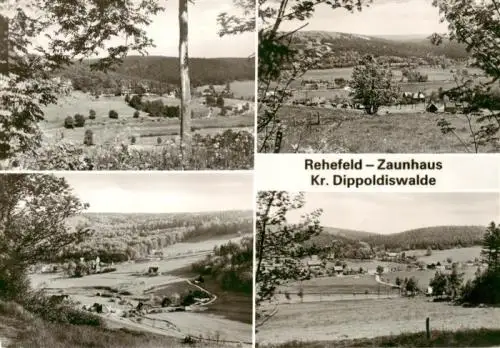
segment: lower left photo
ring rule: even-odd
[[[110,348],[141,347],[243,347],[252,345],[253,239],[253,181],[251,173],[140,173],[67,172],[50,174],[0,174],[0,347],[101,347]]]

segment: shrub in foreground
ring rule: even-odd
[[[95,110],[91,109],[89,112],[89,119],[93,119],[92,120],[96,118],[96,114]]]
[[[99,326],[104,326],[104,323],[101,317],[92,313],[71,307],[71,305],[62,303],[58,304],[55,304],[50,301],[50,298],[40,293],[34,293],[36,294],[29,295],[23,304],[25,309],[45,320],[52,322],[76,325]]]
[[[193,138],[192,152],[183,162],[179,144],[171,141],[160,146],[149,149],[133,149],[124,144],[120,145],[99,145],[91,148],[87,148],[69,143],[60,143],[35,150],[34,155],[20,155],[16,160],[21,168],[31,170],[171,170],[197,170],[210,169],[214,170],[237,169],[253,169],[253,135],[245,131],[236,132],[228,130],[215,136],[196,134]]]
[[[118,119],[118,113],[114,110],[110,110],[109,113],[109,118],[114,119]]]

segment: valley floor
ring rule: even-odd
[[[109,273],[91,275],[80,278],[69,278],[61,274],[34,274],[30,276],[33,287],[56,293],[64,293],[69,295],[72,300],[79,302],[80,307],[84,305],[91,306],[95,303],[103,304],[108,310],[102,316],[111,327],[131,329],[158,335],[162,335],[181,339],[189,335],[212,340],[243,342],[251,342],[252,338],[251,313],[251,298],[247,301],[234,302],[228,307],[235,313],[227,315],[227,299],[224,293],[213,293],[220,290],[215,288],[207,290],[217,297],[212,304],[205,306],[195,306],[191,312],[177,312],[149,314],[141,318],[122,318],[121,313],[137,305],[140,300],[146,301],[153,296],[162,296],[161,288],[172,287],[166,292],[177,293],[187,289],[195,289],[195,285],[190,284],[184,276],[180,274],[174,275],[169,272],[184,268],[189,268],[191,264],[204,258],[207,254],[211,253],[215,245],[224,244],[229,240],[219,239],[192,243],[183,243],[175,244],[163,250],[164,255],[169,255],[164,259],[153,262],[139,263],[130,262],[115,265],[117,271]],[[107,292],[99,289],[111,288],[129,302],[121,305],[112,298],[99,296],[95,294]],[[159,267],[159,276],[147,276],[147,270],[151,263]],[[242,238],[238,237],[230,240],[236,241]],[[239,320],[245,316],[249,317],[244,320]]]

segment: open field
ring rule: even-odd
[[[406,256],[415,255],[418,257],[418,260],[427,263],[435,263],[439,262],[444,264],[448,258],[451,258],[452,262],[463,262],[472,261],[476,258],[480,259],[480,255],[482,248],[478,246],[473,247],[460,248],[441,250],[432,250],[432,254],[430,256],[426,256],[426,250],[414,250],[406,252]]]
[[[230,83],[231,90],[234,94],[234,98],[242,98],[246,99],[251,98],[253,99],[255,95],[255,80],[246,80],[244,81],[234,81]],[[205,85],[196,88],[197,92],[201,92],[209,87],[209,85]],[[220,89],[221,90],[225,88],[225,85],[213,85],[216,90]]]
[[[279,111],[279,116],[288,127],[284,134],[281,152],[287,153],[294,152],[302,153],[307,152],[326,153],[330,152],[371,153],[461,153],[465,152],[464,147],[457,138],[450,134],[444,136],[437,124],[440,119],[444,118],[454,126],[458,135],[469,142],[469,134],[466,127],[466,121],[462,115],[444,114],[438,115],[426,112],[418,113],[396,113],[374,116],[368,116],[361,111],[285,106]],[[312,116],[312,121],[316,121],[316,114],[320,114],[320,125],[307,126],[308,115]],[[482,152],[494,152],[495,148],[482,148]],[[480,128],[475,123],[473,128]],[[335,126],[341,123],[340,128]],[[412,134],[411,138],[407,134]]]
[[[376,281],[374,275],[354,275],[344,276],[328,277],[314,278],[310,280],[306,280],[301,282],[294,282],[280,288],[279,291],[284,294],[287,292],[291,294],[297,294],[302,289],[305,298],[308,294],[312,294],[316,295],[321,294],[325,295],[329,294],[333,295],[337,294],[341,295],[346,294],[362,294],[367,293],[372,294],[376,294],[380,291],[385,294],[393,292],[389,287],[380,285]]]
[[[118,143],[122,141],[130,145],[130,137],[135,136],[137,145],[156,145],[158,136],[163,140],[170,139],[180,134],[180,120],[147,116],[144,112],[140,112],[139,118],[133,118],[135,109],[126,104],[123,97],[102,97],[96,100],[88,95],[75,90],[70,96],[61,98],[57,105],[51,105],[45,108],[45,120],[42,125],[47,142],[56,142],[61,140],[61,133],[65,134],[64,139],[79,144],[83,143],[85,130],[90,129],[94,132],[94,140],[95,144]],[[195,133],[205,134],[210,133],[214,134],[222,132],[227,129],[249,129],[253,127],[253,112],[237,116],[218,116],[220,109],[214,108],[213,117],[206,118],[208,111],[207,107],[201,104],[201,99],[194,99],[192,105],[195,116],[192,123]],[[86,116],[85,127],[70,129],[64,128],[64,120],[66,116],[73,116],[78,113]],[[143,100],[152,100],[161,99],[166,105],[177,106],[181,103],[176,98],[159,97],[148,97]],[[119,119],[111,119],[107,116],[110,110],[114,110],[119,114]],[[227,99],[225,105],[236,105],[242,101]],[[96,113],[96,119],[92,120],[88,119],[89,112],[92,108]]]
[[[352,66],[347,68],[323,69],[314,69],[307,72],[302,78],[306,80],[332,80],[336,78],[343,78],[347,80],[351,79],[353,70]],[[425,67],[418,67],[416,70],[423,74],[428,75],[429,81],[453,81],[453,73],[450,71],[455,71],[465,68],[464,66],[456,66],[445,69],[427,66]],[[401,69],[392,69],[393,73],[393,78],[398,81],[401,79],[402,75]],[[477,74],[479,77],[483,74],[482,70],[475,68],[466,68],[471,75]]]
[[[337,341],[319,341],[311,342],[295,341],[282,344],[258,345],[263,348],[348,348],[375,347],[423,347],[427,348],[432,347],[477,347],[485,347],[500,348],[500,330],[496,329],[482,329],[462,329],[453,331],[449,330],[445,331],[441,330],[432,330],[430,340],[426,336],[426,332],[407,333],[398,335],[389,335],[366,339],[349,339]]]
[[[472,328],[498,328],[498,322],[500,318],[500,308],[465,308],[444,303],[429,302],[423,298],[396,298],[392,299],[377,299],[296,304],[286,305],[280,305],[277,313],[257,333],[256,340],[260,343],[282,343],[295,340],[302,341],[330,341],[359,338],[371,338],[379,336],[394,335],[410,332],[420,332],[425,329],[425,318],[430,317],[431,329],[438,330],[454,330]]]

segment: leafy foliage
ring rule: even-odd
[[[119,116],[117,112],[114,110],[110,110],[108,116],[110,117],[108,118],[114,119],[118,119],[118,115]]]
[[[392,73],[391,69],[380,66],[373,56],[367,56],[362,59],[359,65],[354,68],[352,75],[352,88],[354,89],[353,96],[354,101],[361,103],[365,106],[365,111],[371,115],[377,113],[380,106],[393,104],[397,97],[399,90],[392,84]]]
[[[150,24],[150,17],[163,9],[153,0],[145,0],[137,3],[133,1],[83,2],[76,2],[65,0],[24,0],[20,1],[0,3],[0,13],[10,13],[8,38],[9,56],[9,76],[0,82],[0,95],[3,110],[0,115],[0,123],[3,129],[0,139],[0,157],[4,159],[40,145],[40,132],[36,122],[43,120],[42,107],[55,102],[59,94],[64,93],[65,87],[61,80],[52,78],[56,72],[72,63],[74,59],[82,59],[99,53],[107,42],[107,56],[94,62],[91,68],[105,70],[122,61],[123,56],[131,50],[143,53],[153,43],[147,37],[143,27]],[[123,35],[131,38],[128,43],[115,46],[109,45],[111,39]],[[45,48],[35,43],[43,36],[49,41]]]
[[[451,273],[447,274],[437,271],[434,277],[429,284],[432,288],[432,295],[435,297],[447,296],[448,298],[453,300],[458,298],[461,293],[460,293],[463,283],[464,273],[459,273],[456,267],[454,267]]]
[[[482,255],[484,260],[488,265],[488,269],[492,272],[500,272],[500,225],[496,227],[494,222],[491,222],[487,228],[483,240],[483,246]]]
[[[286,21],[300,20],[305,21],[313,15],[318,4],[336,9],[342,8],[352,11],[356,9],[361,10],[362,5],[371,1],[354,0],[314,1],[295,0],[291,1],[285,0],[276,1],[266,0],[260,0],[258,9],[259,19],[262,25],[259,31],[258,82],[258,97],[259,101],[258,124],[259,141],[258,152],[280,152],[284,130],[278,117],[277,113],[288,97],[290,85],[293,81],[302,76],[309,70],[319,65],[324,58],[329,53],[330,48],[323,44],[316,41],[310,43],[309,47],[297,49],[292,47],[292,42],[294,34],[306,25],[288,33],[280,33],[280,26]]]
[[[74,126],[77,127],[84,127],[85,123],[85,117],[83,115],[79,114],[75,114],[74,119]]]
[[[433,296],[439,297],[444,295],[451,299],[463,304],[475,305],[482,304],[490,304],[497,305],[500,301],[500,270],[499,266],[500,236],[500,226],[492,222],[488,226],[484,234],[482,255],[488,267],[484,270],[478,269],[476,276],[473,280],[469,280],[463,285],[463,274],[459,273],[455,263],[451,274],[445,274],[437,271],[429,286],[433,287]]]
[[[204,260],[198,262],[192,265],[192,270],[202,275],[210,275],[219,282],[223,290],[242,292],[248,294],[252,294],[253,284],[253,238],[244,238],[238,243],[231,242],[214,248],[214,255],[207,256]]]
[[[59,253],[53,256],[53,261],[64,262],[76,260],[83,256],[86,260],[94,260],[98,255],[102,262],[119,262],[149,256],[153,251],[161,249],[179,242],[189,242],[203,240],[210,237],[236,235],[239,231],[246,232],[251,231],[252,227],[251,211],[226,211],[226,212],[200,213],[156,214],[85,214],[82,220],[77,222],[76,226],[91,226],[96,232],[93,236],[77,244],[70,245]]]
[[[439,8],[443,20],[448,22],[449,38],[465,45],[473,60],[473,64],[485,72],[492,80],[486,83],[479,83],[467,76],[462,76],[457,82],[457,87],[450,91],[458,101],[467,105],[464,111],[467,116],[467,120],[470,126],[472,118],[483,125],[478,129],[469,128],[475,152],[478,152],[478,147],[488,143],[498,144],[498,133],[500,129],[500,117],[498,102],[491,103],[495,98],[492,92],[495,87],[499,89],[500,69],[500,3],[496,0],[477,2],[472,1],[468,2],[456,0],[434,0],[433,5]],[[454,129],[447,123],[441,121],[439,125],[444,133],[453,133]],[[443,39],[442,35],[434,34],[431,39],[433,43],[438,45],[442,43]],[[488,113],[481,112],[481,108],[488,109]],[[462,142],[468,151],[469,144]]]
[[[291,211],[304,207],[304,197],[302,193],[294,195],[283,191],[263,191],[258,193],[257,206],[256,237],[256,303],[257,307],[265,301],[272,300],[277,287],[289,281],[298,280],[307,278],[309,271],[300,261],[304,257],[316,253],[318,249],[305,246],[304,243],[320,233],[322,229],[319,222],[322,210],[317,210],[303,216],[299,223],[291,224],[287,223],[287,214]]]
[[[223,170],[228,168],[235,169],[253,169],[253,135],[245,131],[234,132],[230,129],[221,134],[203,136],[198,134],[194,134],[192,150],[187,160],[183,162],[178,143],[174,141],[165,142],[157,148],[149,149],[133,149],[124,144],[118,146],[108,145],[97,145],[87,149],[70,143],[61,143],[36,150],[32,153],[20,155],[12,161],[22,168],[33,170],[169,170],[187,170],[216,169]]]
[[[66,225],[66,219],[78,214],[88,207],[73,195],[71,189],[64,178],[58,178],[52,175],[29,174],[10,174],[0,176],[0,297],[23,296],[23,292],[13,292],[27,287],[23,284],[25,280],[25,273],[28,266],[47,260],[67,246],[81,241],[90,236],[92,231],[86,228],[80,228],[70,233]]]
[[[236,35],[248,32],[254,32],[256,27],[255,14],[255,6],[256,2],[253,0],[233,0],[234,8],[240,10],[238,14],[224,12],[220,13],[217,19],[217,21],[220,27],[219,34],[221,36],[232,35]]]

